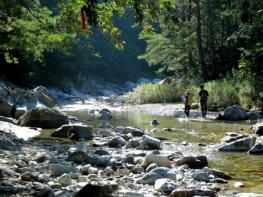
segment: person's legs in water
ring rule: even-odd
[[[206,117],[207,113],[207,100],[205,100],[204,103],[204,114]]]
[[[191,106],[189,105],[185,105],[185,113],[187,117],[189,117],[190,109]]]
[[[206,100],[200,100],[201,109],[202,115],[202,117],[206,118],[207,109],[206,104]]]

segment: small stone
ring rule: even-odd
[[[91,174],[97,174],[98,173],[98,169],[94,167],[90,167],[88,170],[88,173]]]
[[[71,176],[70,175],[65,173],[66,174],[61,175],[58,179],[58,183],[59,183],[63,186],[67,186],[71,184],[72,180],[71,182]]]
[[[109,176],[113,174],[113,169],[109,166],[105,168],[105,172],[107,175],[108,176]]]
[[[244,183],[238,181],[234,183],[234,187],[239,188],[244,187]]]

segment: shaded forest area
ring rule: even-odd
[[[99,1],[94,0],[86,1],[81,0],[77,1],[41,1],[14,0],[10,1],[4,0],[0,4],[2,12],[0,29],[1,41],[0,49],[2,70],[1,75],[7,79],[15,81],[22,85],[24,82],[55,84],[58,77],[69,74],[74,77],[84,73],[88,75],[98,75],[107,80],[120,81],[131,80],[148,72],[143,61],[135,60],[139,54],[139,59],[144,60],[163,76],[171,76],[177,80],[189,82],[188,86],[216,80],[213,84],[226,87],[244,83],[244,85],[237,86],[239,92],[248,96],[256,103],[262,100],[263,75],[263,27],[263,2],[259,0],[236,0],[232,1],[216,0],[158,0],[154,1],[138,0],[129,1],[125,0]],[[81,28],[80,10],[86,7],[87,27],[83,32]],[[134,20],[135,28],[130,28]]]

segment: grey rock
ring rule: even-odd
[[[143,166],[141,165],[137,165],[139,164],[135,165],[132,169],[131,172],[135,174],[140,174],[145,172],[143,171],[145,171]]]
[[[246,120],[247,118],[247,114],[245,110],[239,106],[238,105],[234,105],[234,106],[227,107],[224,111],[222,117],[222,118],[226,120],[235,121]]]
[[[34,196],[37,197],[55,197],[55,194],[53,190],[49,188],[44,188],[39,191],[35,192]]]
[[[128,142],[129,147],[133,147],[134,148],[140,146],[140,140],[138,139],[130,139]]]
[[[209,180],[209,173],[206,172],[202,170],[197,170],[193,173],[193,177],[195,180],[208,182]]]
[[[148,172],[158,167],[159,166],[155,163],[151,163],[146,169],[146,172]]]
[[[107,151],[102,149],[98,149],[94,151],[93,154],[102,155],[100,156],[105,155],[109,155],[111,154]]]
[[[108,156],[92,155],[91,156],[90,155],[86,161],[86,163],[88,163],[92,165],[103,167],[107,166],[110,162],[110,159],[112,159]]]
[[[246,115],[248,115],[248,119],[251,120],[256,120],[261,118],[261,115],[257,112],[250,112]]]
[[[3,102],[0,102],[0,115],[10,117],[12,116],[12,113],[13,105],[9,103],[5,102],[1,101]]]
[[[99,132],[102,137],[109,137],[113,135],[110,131],[102,130],[100,131]]]
[[[73,167],[69,165],[57,164],[50,164],[49,167],[49,172],[51,176],[59,176],[65,173],[69,173],[73,171]]]
[[[177,166],[188,165],[189,168],[196,169],[200,169],[208,165],[207,157],[205,156],[200,156],[194,157],[190,156],[188,157],[184,157],[180,159],[178,159],[175,163]]]
[[[204,171],[208,172],[208,173],[213,175],[219,178],[225,179],[228,180],[232,179],[232,177],[224,172],[216,169],[212,169],[207,167],[204,167]]]
[[[51,109],[37,108],[38,109],[33,109],[26,112],[20,119],[20,125],[23,126],[28,126],[44,128],[55,128],[59,127],[64,124],[66,124],[69,122],[66,115],[63,114],[56,110]]]
[[[106,109],[103,109],[99,111],[98,114],[97,119],[104,120],[111,119],[112,118],[112,114],[111,114],[110,110]]]
[[[158,139],[151,137],[147,135],[144,135],[143,140],[143,146],[147,149],[160,149],[161,143],[162,142]]]
[[[90,183],[86,183],[88,184],[82,188],[76,195],[76,197],[85,197],[89,196],[104,197],[111,196],[109,195],[113,193],[118,189],[118,185],[116,182],[110,181],[112,182],[100,181],[91,181]]]
[[[165,178],[163,179],[158,179],[155,181],[155,185],[154,186],[155,190],[165,193],[170,193],[178,187],[178,186],[174,181],[170,179]]]
[[[108,143],[109,147],[115,147],[116,148],[121,147],[127,145],[127,143],[123,138],[119,136],[116,136],[112,138]]]
[[[143,184],[148,184],[153,185],[157,179],[168,178],[173,179],[171,180],[176,180],[176,176],[175,172],[166,167],[158,167],[154,169],[142,176],[138,181]]]
[[[77,151],[71,151],[68,153],[68,157],[67,160],[70,161],[74,162],[79,164],[86,163],[89,158],[89,155],[86,153],[80,150],[75,150]]]
[[[0,139],[0,149],[4,150],[15,151],[13,150],[18,150],[19,148],[16,144],[9,139],[5,138],[1,138],[3,139]]]
[[[59,182],[62,186],[66,186],[71,185],[72,181],[71,178],[72,177],[68,174],[65,173],[61,175],[58,179],[58,184]]]
[[[39,86],[37,87],[36,87],[33,91],[38,100],[41,102],[45,105],[49,107],[50,107],[50,108],[55,106],[57,102],[55,96],[49,92],[49,90],[43,86]]]
[[[261,143],[256,143],[248,152],[248,154],[263,154],[263,144]]]
[[[97,127],[100,129],[111,129],[114,127],[110,124],[105,122],[101,122],[103,123],[99,123],[101,124]]]
[[[249,150],[255,145],[256,137],[247,137],[249,138],[240,139],[222,146],[217,149],[220,151],[247,151]]]
[[[57,137],[68,138],[68,137],[73,140],[88,140],[92,139],[94,135],[93,128],[92,126],[87,125],[83,123],[76,123],[74,124],[64,125],[57,129],[52,132],[51,136],[53,137]]]
[[[153,153],[149,154],[145,157],[143,161],[143,165],[147,167],[148,166],[153,163],[154,163],[161,167],[166,167],[170,168],[171,166],[171,161],[165,156],[164,156],[157,154],[151,154]]]
[[[122,134],[127,134],[131,133],[132,135],[132,136],[136,137],[140,137],[144,135],[145,134],[144,131],[138,128],[127,126],[129,127],[125,127],[122,132]]]
[[[13,118],[2,116],[0,116],[0,121],[7,122],[17,125],[18,124],[18,120],[17,120]]]
[[[208,196],[213,197],[217,196],[216,193],[216,191],[210,190],[193,189],[183,189],[179,188],[181,189],[177,189],[173,191],[170,195],[170,197],[186,197],[203,196]]]
[[[259,122],[259,123],[253,125],[252,128],[252,129],[255,133],[256,134],[260,136],[263,135],[263,122]]]

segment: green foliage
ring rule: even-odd
[[[160,103],[179,102],[181,101],[181,97],[184,93],[185,89],[182,88],[182,86],[174,84],[158,84],[146,83],[148,84],[143,84],[139,86],[125,96],[127,102],[134,103],[138,103],[142,104],[147,103]]]
[[[242,106],[247,109],[249,109],[253,106],[255,106],[255,98],[256,100],[255,90],[251,84],[251,82],[247,80],[240,81],[236,79],[232,78],[226,78],[226,79],[214,81],[209,82],[205,84],[205,88],[209,93],[209,103],[214,103],[219,105],[224,108],[235,104],[238,104]]]
[[[7,63],[18,63],[18,56],[22,56],[26,59],[37,60],[39,61],[43,59],[44,52],[50,52],[55,50],[60,51],[64,51],[68,49],[70,41],[74,36],[70,34],[63,32],[63,29],[59,28],[58,23],[60,19],[59,15],[54,15],[52,11],[46,7],[42,6],[38,0],[30,1],[11,1],[3,0],[0,4],[0,8],[3,12],[0,13],[1,22],[0,25],[0,52],[5,54],[5,59]]]

